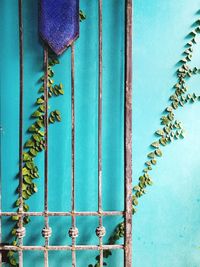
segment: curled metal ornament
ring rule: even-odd
[[[45,238],[47,238],[51,237],[52,233],[52,229],[50,227],[48,228],[43,228],[42,232],[42,236]]]
[[[20,227],[22,228],[18,228],[16,231],[16,235],[18,238],[22,238],[25,237],[26,231],[25,227]]]
[[[100,238],[104,236],[105,236],[106,232],[105,228],[106,227],[101,226],[97,227],[96,231],[96,235]]]
[[[79,228],[73,227],[70,228],[68,233],[71,238],[75,238],[78,237],[79,232],[78,229]]]

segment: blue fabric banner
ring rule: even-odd
[[[61,54],[68,48],[79,35],[79,0],[40,0],[39,15],[39,32],[41,37],[51,48],[57,55]]]

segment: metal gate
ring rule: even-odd
[[[48,53],[48,49],[44,44],[44,68],[45,72],[44,85],[44,91],[45,109],[44,118],[45,138],[44,183],[44,212],[27,212],[23,211],[23,201],[22,192],[23,176],[22,172],[23,164],[23,148],[24,100],[24,71],[23,18],[22,14],[23,4],[23,0],[18,0],[19,20],[19,49],[20,56],[19,69],[20,83],[19,88],[20,92],[19,109],[20,118],[19,131],[19,196],[21,200],[18,212],[0,212],[1,218],[4,216],[19,216],[19,228],[17,229],[18,243],[16,246],[12,245],[0,245],[1,251],[18,251],[19,267],[23,267],[23,252],[28,250],[31,251],[44,251],[44,266],[49,266],[48,259],[48,252],[62,250],[71,251],[72,257],[72,266],[76,266],[76,251],[81,250],[95,250],[99,251],[100,259],[100,267],[103,267],[103,250],[124,250],[124,266],[128,267],[132,267],[132,0],[125,0],[125,7],[126,12],[125,17],[125,27],[126,31],[125,40],[125,77],[124,86],[125,90],[124,118],[124,184],[125,191],[124,198],[124,211],[105,211],[102,207],[102,96],[103,92],[102,79],[103,75],[102,66],[102,47],[103,43],[102,32],[102,0],[98,0],[98,32],[99,36],[98,45],[98,63],[99,67],[98,76],[98,182],[98,210],[89,212],[76,211],[75,198],[75,129],[75,103],[74,99],[75,85],[75,65],[74,61],[75,55],[75,44],[71,44],[71,87],[72,91],[71,98],[71,141],[72,151],[71,158],[72,162],[71,169],[71,210],[64,212],[57,212],[49,211],[48,202],[49,197],[48,190],[48,156],[50,152],[48,145]],[[99,224],[96,229],[96,234],[99,239],[99,245],[76,245],[76,238],[78,235],[78,229],[76,223],[76,216],[98,216]],[[71,219],[71,227],[68,231],[72,241],[70,246],[53,246],[49,245],[49,240],[52,232],[49,220],[49,216],[69,216]],[[124,244],[104,245],[103,238],[106,230],[103,225],[103,218],[106,216],[118,216],[120,215],[124,216],[125,232]],[[42,231],[44,242],[44,246],[27,246],[23,245],[23,240],[26,230],[23,224],[23,220],[24,216],[39,216],[44,218],[44,227]]]

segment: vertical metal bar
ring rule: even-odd
[[[19,212],[23,213],[23,199],[22,195],[23,191],[22,192],[23,176],[22,172],[23,166],[23,117],[24,97],[24,63],[23,42],[23,19],[22,0],[18,0],[18,6],[19,26],[19,61],[20,65],[19,69],[20,81],[20,98],[19,105],[20,103],[19,112],[19,195],[20,201]],[[21,246],[23,245],[23,218],[22,215],[19,219],[19,228],[18,232],[19,234],[18,236],[19,240],[18,245]],[[23,267],[23,252],[21,249],[19,252],[19,267]]]
[[[98,0],[98,22],[99,48],[98,46],[99,52],[99,57],[98,64],[99,62],[98,71],[98,121],[98,212],[101,213],[102,211],[102,0]],[[100,267],[104,266],[103,265],[103,251],[104,250],[100,249]],[[99,225],[100,229],[103,227],[103,223],[101,214],[100,213],[99,220]],[[99,235],[99,243],[100,247],[102,246],[103,242],[103,236]]]
[[[45,224],[45,228],[42,230],[44,231],[43,235],[45,238],[45,246],[46,248],[49,244],[50,229],[49,226],[49,219],[47,214],[48,210],[48,48],[46,45],[44,48],[44,69],[45,73],[44,84],[44,94],[45,108],[44,121],[45,135],[44,140],[45,138],[45,153],[44,180],[44,200]],[[48,267],[48,252],[47,248],[44,252],[44,262],[45,267]]]
[[[2,165],[3,167],[2,162],[3,160],[2,155],[3,157],[2,148],[3,133],[2,116],[2,111],[0,107],[0,212],[2,212]],[[2,216],[0,216],[0,244],[2,244]],[[2,266],[3,254],[2,250],[0,253],[0,266]],[[2,96],[0,93],[0,106],[2,102]]]
[[[72,149],[71,154],[72,158],[71,159],[71,178],[72,186],[71,197],[72,217],[72,232],[75,231],[76,231],[76,218],[74,213],[75,211],[75,75],[74,56],[75,53],[74,48],[74,44],[72,44],[71,47],[71,151]],[[76,253],[74,249],[72,251],[72,266],[75,267],[76,265]],[[72,246],[75,246],[76,242],[76,233],[74,236],[73,234],[71,235],[72,241]]]
[[[1,125],[1,120],[0,123],[0,212],[2,212],[2,141],[3,129]],[[2,215],[0,218],[0,244],[2,244]],[[2,266],[2,251],[0,251],[0,266]],[[1,95],[0,97],[0,104],[1,102]]]
[[[125,45],[125,100],[124,123],[125,123],[124,127],[125,135],[124,160],[125,168],[124,166],[125,184],[125,237],[124,266],[127,267],[132,267],[132,0],[126,0],[126,35],[125,40],[126,38]]]

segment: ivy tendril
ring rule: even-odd
[[[34,181],[39,178],[38,166],[37,168],[35,161],[38,154],[43,151],[45,147],[44,133],[44,115],[45,111],[44,100],[44,75],[39,79],[42,84],[38,92],[41,96],[37,98],[35,104],[37,107],[35,111],[32,113],[31,117],[34,121],[30,126],[27,131],[30,135],[30,138],[26,141],[24,145],[23,158],[23,170],[22,168],[23,181],[22,185],[23,211],[25,212],[29,211],[29,206],[26,202],[30,197],[38,191],[37,185]],[[54,75],[53,67],[59,63],[57,56],[53,52],[49,51],[48,79],[48,98],[60,96],[64,94],[63,85],[61,84],[55,84],[53,79]],[[11,233],[13,237],[12,245],[16,246],[18,243],[18,238],[16,232],[19,226],[19,216],[12,216],[11,219],[15,224],[12,229]],[[48,120],[50,125],[61,121],[61,114],[59,110],[55,110],[50,112]],[[7,255],[7,259],[10,266],[18,266],[17,257],[17,253],[13,251],[9,251]],[[30,217],[26,215],[23,219],[23,225],[27,225],[30,221]],[[19,197],[15,202],[15,206],[19,209],[21,199]],[[19,193],[19,186],[17,190]]]

